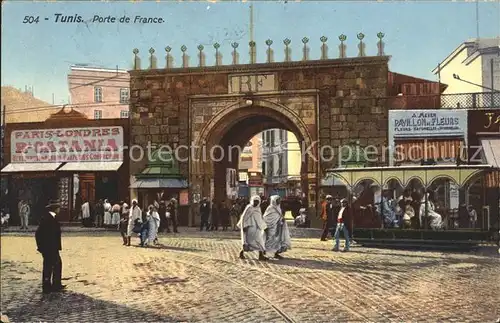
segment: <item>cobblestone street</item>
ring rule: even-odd
[[[238,260],[239,242],[237,232],[222,233],[198,232],[184,228],[180,235],[167,234],[160,237],[161,247],[155,248],[124,247],[118,233],[110,232],[63,232],[63,278],[69,289],[66,293],[43,296],[41,292],[41,257],[37,254],[33,233],[9,233],[1,236],[1,312],[14,322],[27,321],[116,321],[122,322],[131,321],[280,322],[385,322],[418,321],[495,322],[500,315],[500,261],[498,257],[475,254],[468,254],[370,249],[354,246],[350,253],[333,253],[331,244],[308,238],[293,238],[293,249],[285,254],[287,260],[258,262],[255,255],[249,255],[246,260]]]

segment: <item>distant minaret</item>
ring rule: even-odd
[[[250,31],[250,41],[254,41],[254,17],[253,4],[250,4],[250,23],[249,27]]]
[[[479,0],[476,0],[476,34],[477,40],[478,42],[480,37],[479,24]]]

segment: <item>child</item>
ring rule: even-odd
[[[295,226],[300,228],[304,228],[307,227],[307,217],[306,210],[305,208],[301,208],[299,211],[299,215],[295,218]]]
[[[411,226],[411,221],[414,216],[415,216],[415,212],[412,206],[411,207],[412,201],[413,200],[409,200],[409,199],[405,201],[405,207],[403,217],[403,225],[405,229],[409,229]]]

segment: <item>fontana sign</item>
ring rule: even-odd
[[[69,128],[50,129],[16,130],[11,132],[11,162],[15,163],[24,162],[68,162],[91,161],[123,161],[124,128],[120,126],[118,127],[107,127]]]

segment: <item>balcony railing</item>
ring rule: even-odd
[[[481,92],[477,93],[465,93],[436,95],[407,95],[392,97],[388,98],[388,105],[390,109],[437,109],[441,108],[456,109],[477,109],[500,108],[500,92]]]

